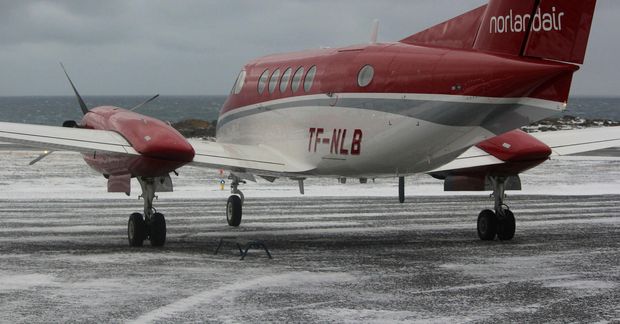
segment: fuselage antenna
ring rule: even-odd
[[[379,25],[379,21],[378,19],[374,19],[372,23],[371,33],[370,38],[370,44],[377,44]]]

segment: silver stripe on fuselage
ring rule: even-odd
[[[447,126],[479,126],[497,134],[546,118],[565,109],[565,104],[557,102],[531,98],[500,98],[444,95],[406,94],[387,94],[349,93],[347,94],[318,95],[302,96],[270,101],[238,108],[221,115],[217,125],[218,129],[231,121],[256,114],[283,109],[306,107],[352,108],[369,110],[399,115]]]

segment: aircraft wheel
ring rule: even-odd
[[[164,215],[160,213],[155,213],[151,216],[151,220],[149,226],[149,235],[150,241],[152,246],[156,247],[160,247],[164,245],[166,238],[166,224]]]
[[[510,240],[514,237],[516,225],[515,224],[515,219],[514,215],[511,211],[506,209],[504,212],[504,216],[498,219],[498,226],[497,235],[499,239],[503,241],[506,240]]]
[[[228,198],[227,205],[226,214],[228,225],[236,227],[240,225],[242,216],[242,202],[240,197],[236,195],[232,195]]]
[[[128,237],[129,245],[133,247],[138,247],[142,246],[144,241],[146,237],[146,225],[142,214],[138,213],[132,213],[129,218],[128,225]]]
[[[483,210],[478,217],[477,226],[477,230],[479,238],[484,241],[489,241],[494,239],[496,235],[497,231],[497,217],[495,213],[491,210]]]

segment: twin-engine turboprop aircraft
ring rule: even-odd
[[[566,106],[573,74],[584,59],[596,0],[491,0],[488,4],[394,43],[376,43],[376,30],[370,44],[276,55],[256,59],[243,67],[219,116],[216,142],[189,142],[165,122],[117,107],[98,107],[89,110],[71,82],[84,114],[80,122],[67,122],[64,127],[0,123],[0,139],[50,149],[79,151],[88,165],[108,178],[108,191],[129,193],[131,177],[139,179],[144,199],[144,213],[131,214],[128,224],[129,245],[140,246],[146,238],[155,246],[164,245],[166,234],[165,218],[152,207],[155,192],[173,190],[169,174],[186,164],[230,170],[232,182],[226,212],[229,226],[239,226],[242,216],[243,195],[238,188],[243,181],[259,176],[271,180],[281,176],[298,180],[303,192],[303,179],[309,177],[358,178],[399,177],[399,199],[404,201],[404,177],[418,173],[427,173],[445,181],[445,190],[494,190],[495,206],[480,213],[477,225],[479,238],[509,240],[515,235],[515,217],[504,203],[504,190],[519,188],[518,174],[541,163],[551,156],[575,153],[620,145],[620,128],[590,129],[532,136],[515,129],[561,112]]]

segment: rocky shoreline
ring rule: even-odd
[[[189,119],[173,123],[171,125],[184,136],[188,138],[214,138],[216,133],[217,120],[209,121],[197,119]]]
[[[541,121],[525,127],[520,128],[524,131],[529,133],[553,131],[564,130],[578,129],[594,127],[603,127],[620,126],[620,122],[607,119],[589,119],[567,115],[566,116],[545,119]]]

